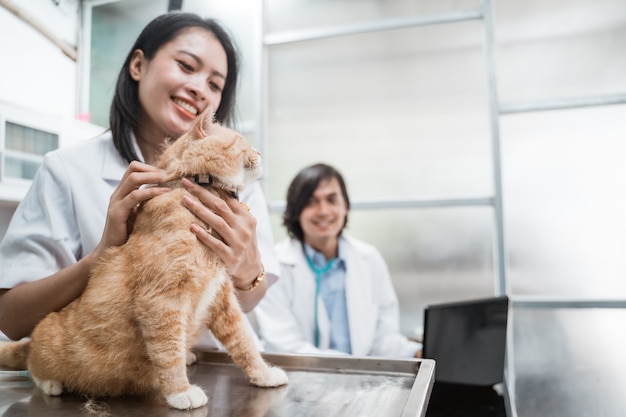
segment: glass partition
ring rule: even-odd
[[[90,121],[95,124],[109,127],[109,112],[118,75],[125,58],[139,33],[148,22],[158,15],[167,11],[167,0],[124,0],[92,6],[91,11],[90,57],[89,78],[89,103]]]
[[[426,304],[492,296],[495,292],[493,261],[493,216],[491,207],[448,207],[444,208],[419,208],[372,210],[351,210],[345,233],[369,243],[378,248],[388,265],[400,305],[401,331],[409,337],[421,334],[423,319],[423,309]],[[272,219],[274,236],[277,241],[287,237],[279,214],[273,214]]]
[[[478,21],[455,24],[454,37],[459,43],[451,44],[449,24],[374,33],[269,47],[268,118],[268,151],[265,155],[267,170],[265,179],[270,200],[282,200],[290,180],[303,166],[317,162],[326,162],[334,165],[344,173],[354,199],[374,199],[446,196],[492,195],[492,173],[484,59],[480,47],[481,29]]]
[[[575,298],[626,298],[626,259],[623,254],[626,243],[626,225],[623,220],[626,209],[626,196],[623,191],[626,180],[626,166],[623,161],[626,154],[626,105],[511,115],[501,119],[504,199],[510,282],[513,294],[528,295],[544,295]]]
[[[330,1],[308,0],[267,0],[266,5],[268,19],[268,32],[316,29],[322,27],[328,27],[364,23],[381,19],[392,19],[405,18],[412,15],[423,15],[456,12],[460,10],[475,9],[479,6],[481,0],[451,0],[447,1],[431,0],[412,1],[408,0],[336,0]]]

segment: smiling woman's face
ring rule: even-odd
[[[134,51],[130,66],[131,75],[139,84],[139,98],[142,109],[137,134],[144,140],[159,143],[166,137],[178,137],[187,130],[195,116],[211,105],[214,112],[220,105],[228,69],[226,52],[213,33],[203,28],[190,28],[182,31],[171,41],[163,45],[149,62],[140,50]]]

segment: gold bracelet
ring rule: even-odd
[[[261,272],[255,279],[251,284],[250,286],[246,288],[242,288],[238,286],[235,284],[233,284],[236,289],[242,291],[251,291],[255,288],[262,282],[263,282],[266,276],[264,268],[262,266],[262,270]]]

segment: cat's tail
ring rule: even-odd
[[[24,340],[15,342],[0,341],[0,365],[18,369],[27,369],[27,360],[30,348],[30,340]]]

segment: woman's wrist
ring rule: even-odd
[[[261,264],[261,272],[256,275],[254,279],[245,283],[241,282],[243,280],[236,280],[240,282],[238,283],[234,280],[234,285],[237,290],[242,291],[251,291],[253,290],[264,281],[266,276],[265,271],[263,266]]]

